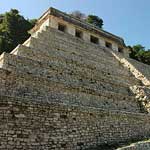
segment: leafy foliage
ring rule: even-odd
[[[32,19],[28,20],[30,23],[32,27],[35,26],[35,25],[37,21],[37,19]]]
[[[95,25],[93,26],[97,26],[97,27],[102,29],[103,24],[103,20],[99,17],[94,15],[89,15],[87,16],[83,13],[77,10],[78,11],[74,11],[69,15],[71,15],[81,20],[87,21],[86,22]]]
[[[134,47],[130,47],[131,53],[130,52],[130,57],[144,63],[150,65],[150,50],[145,50],[145,47],[139,44],[137,45],[132,46]]]
[[[96,26],[100,28],[102,28],[103,24],[103,20],[99,17],[94,15],[88,15],[87,19],[86,20],[87,22]]]
[[[0,17],[0,53],[4,52],[9,52],[17,46],[17,45],[22,43],[23,42],[30,36],[27,31],[31,29],[35,24],[35,20],[27,20],[22,16],[20,15],[18,10],[14,9],[11,9],[10,12],[6,12],[5,14],[1,14]]]

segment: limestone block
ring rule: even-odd
[[[58,21],[54,18],[56,17],[51,17],[50,22],[50,27],[55,28],[53,29],[58,29]]]
[[[88,32],[84,32],[83,35],[83,40],[85,40],[85,42],[90,42],[90,34]]]
[[[67,29],[67,33],[69,33],[71,35],[75,36],[75,27],[70,25],[68,25]]]
[[[112,44],[112,48],[114,51],[118,51],[118,45],[117,44],[113,42]]]
[[[103,38],[99,38],[99,42],[100,46],[105,47],[105,40]]]
[[[89,148],[94,147],[98,144],[100,147],[105,145],[107,143],[115,144],[117,143],[128,142],[132,140],[138,139],[140,140],[143,136],[148,138],[150,129],[149,124],[149,116],[143,114],[131,113],[122,112],[99,109],[88,108],[75,106],[67,106],[62,104],[54,103],[37,102],[27,99],[13,98],[5,96],[1,96],[0,101],[3,105],[8,106],[4,109],[1,109],[1,113],[0,118],[4,113],[3,120],[7,120],[7,124],[10,124],[7,127],[1,126],[0,130],[1,140],[0,142],[1,144],[0,148],[12,150],[13,149],[19,150],[20,149],[27,149],[31,150],[36,149],[52,149],[56,150],[61,149],[68,149],[75,150],[79,148]],[[24,114],[27,118],[17,118],[15,117],[18,111],[11,111],[17,109],[20,113]],[[4,129],[7,134],[3,134]],[[2,106],[0,104],[0,109]]]

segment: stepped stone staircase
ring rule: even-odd
[[[130,88],[135,85],[142,85],[139,81],[110,54],[107,52],[110,50],[104,49],[100,51],[98,46],[92,45],[91,46],[73,37],[60,32],[54,29],[47,27],[46,31],[42,31],[41,33],[38,33],[37,37],[32,37],[26,42],[22,45],[20,45],[10,54],[4,53],[1,57],[1,68],[2,75],[1,80],[8,81],[1,83],[4,88],[5,89],[1,89],[2,93],[6,93],[10,96],[14,96],[26,98],[35,98],[40,101],[43,101],[43,99],[52,101],[56,102],[56,101],[70,105],[81,105],[85,106],[102,108],[106,109],[119,110],[133,112],[139,112],[141,111],[136,99]],[[2,84],[8,84],[7,87]],[[44,41],[48,41],[45,45]]]
[[[83,41],[83,40],[68,34],[49,27],[45,27],[35,35],[30,37],[24,44],[20,45],[9,54],[4,52],[0,58],[0,116],[1,120],[0,127],[0,149],[11,149],[16,150],[23,149],[50,150],[48,149],[63,150],[69,150],[88,149],[94,147],[105,149],[104,147],[111,146],[108,148],[112,150],[111,145],[118,145],[123,143],[127,143],[133,140],[138,141],[150,137],[150,124],[149,107],[149,89],[150,67],[124,57],[123,55],[101,46]],[[147,72],[137,69],[137,66],[147,67]],[[131,67],[136,65],[136,68]]]

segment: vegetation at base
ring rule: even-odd
[[[36,19],[30,20],[26,19],[22,16],[20,15],[18,10],[14,9],[9,10],[11,11],[4,13],[6,14],[0,14],[0,55],[3,52],[9,52],[14,49],[17,45],[22,43],[30,36],[28,32],[35,24],[36,23]]]
[[[139,44],[137,45],[135,45],[131,47],[132,46],[129,46],[130,52],[131,50],[130,57],[132,58],[143,63],[150,65],[150,50],[146,50],[145,47]]]

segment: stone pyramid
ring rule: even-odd
[[[1,120],[0,127],[0,149],[5,150],[68,150],[94,149],[95,148],[104,150],[106,149],[113,149],[123,143],[127,144],[136,141],[144,140],[150,138],[150,117],[149,113],[150,105],[149,98],[150,92],[149,88],[150,82],[150,66],[138,62],[129,58],[127,49],[120,38],[110,33],[96,28],[62,12],[51,7],[39,20],[37,24],[31,31],[31,37],[21,45],[20,45],[9,54],[4,52],[0,58],[0,116]],[[114,47],[110,47],[110,40],[114,44],[121,45],[121,49],[117,51]],[[98,37],[109,41],[105,46],[101,40],[100,44],[96,42]],[[79,28],[81,32],[77,32],[75,37],[73,28]],[[142,144],[142,148],[147,147],[150,149],[150,144]],[[89,42],[89,36],[90,32],[94,38]],[[131,149],[133,146],[123,149]],[[68,30],[64,29],[68,25]]]

